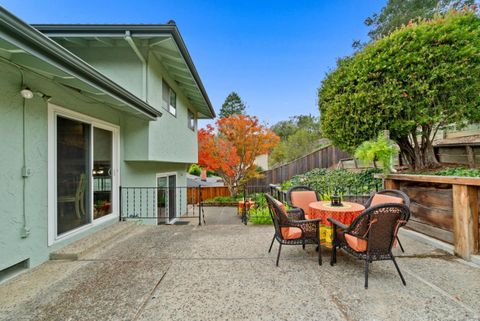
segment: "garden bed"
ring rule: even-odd
[[[480,229],[479,220],[480,178],[476,177],[449,176],[414,174],[391,174],[386,176],[378,175],[377,178],[384,178],[384,184],[385,188],[399,189],[407,194],[411,201],[411,217],[407,227],[416,231],[454,245],[456,254],[469,260],[471,254],[478,254]]]

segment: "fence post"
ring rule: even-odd
[[[123,187],[119,186],[119,220],[121,223],[122,219],[122,188]]]
[[[198,188],[199,207],[199,224],[197,225],[201,226],[202,225],[201,221],[202,209],[202,193],[201,188],[202,188],[201,184]]]
[[[247,210],[246,193],[246,183],[244,184],[243,195],[243,205],[242,220],[245,226],[246,224],[247,226]]]

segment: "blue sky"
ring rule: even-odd
[[[363,23],[364,19],[384,6],[386,0],[251,1],[184,1],[180,0],[158,1],[138,0],[134,1],[68,0],[57,1],[15,0],[0,0],[1,5],[28,23],[165,23],[171,19],[176,21],[215,108],[217,112],[228,93],[234,90],[238,92],[248,106],[247,112],[271,124],[294,115],[311,113],[317,116],[316,92],[326,72],[335,66],[335,59],[352,53],[351,43],[354,39],[366,40],[368,29]]]

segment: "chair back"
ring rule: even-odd
[[[401,203],[405,205],[409,208],[410,206],[410,198],[403,192],[399,190],[389,189],[385,189],[372,194],[366,203],[364,207],[368,208],[371,206],[377,205],[385,203],[397,203],[397,200],[401,198],[402,202],[398,201],[398,203]]]
[[[270,215],[274,224],[275,229],[278,236],[282,235],[281,232],[281,227],[284,226],[288,226],[288,222],[289,220],[283,208],[282,203],[274,198],[269,194],[265,193],[265,197],[267,201],[267,204],[269,209]]]
[[[309,213],[309,204],[320,200],[316,191],[307,186],[294,186],[287,191],[287,204],[292,207],[300,208],[304,211],[304,215]]]
[[[367,255],[389,255],[395,239],[399,227],[405,224],[409,217],[410,211],[406,205],[397,203],[386,203],[373,206],[367,209],[353,221],[347,233],[358,237],[365,238],[368,242],[367,251]]]

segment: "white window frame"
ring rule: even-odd
[[[177,116],[177,94],[167,82],[165,79],[162,79],[162,86],[166,86],[168,90],[168,97],[162,97],[162,102],[163,107],[172,115],[175,117]],[[171,95],[172,91],[175,95],[175,106],[171,105]],[[163,96],[164,91],[162,88],[162,96]],[[166,106],[163,104],[166,103]]]
[[[194,112],[190,109],[188,107],[187,112],[187,122],[188,128],[195,132],[197,128],[197,116],[196,112]],[[193,127],[191,126],[190,121],[190,114],[192,114],[193,118]]]
[[[79,113],[54,104],[48,103],[48,244],[49,246],[72,237],[76,235],[110,220],[118,220],[119,211],[120,166],[119,168],[120,152],[119,147],[120,127],[116,125]],[[94,128],[104,129],[112,132],[112,201],[112,213],[96,219],[93,216],[93,195],[91,195],[91,204],[88,204],[91,222],[60,235],[57,232],[57,155],[56,151],[57,145],[57,116],[67,118],[89,124],[91,127],[92,134]],[[93,194],[93,179],[89,178],[90,184],[90,191]],[[93,167],[93,151],[90,154],[90,163]],[[93,150],[93,133],[90,143],[91,152]]]

